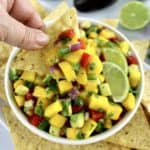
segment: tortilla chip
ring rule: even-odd
[[[116,144],[117,142],[119,145],[126,146],[132,148],[144,150],[149,150],[150,146],[150,127],[143,111],[142,107],[140,107],[138,111],[134,117],[122,130],[111,137],[105,140],[105,141]]]
[[[13,63],[12,67],[16,69],[23,70],[29,70],[37,72],[40,75],[44,75],[48,72],[48,68],[46,67],[44,62],[42,58],[42,54],[43,55],[41,50],[33,51],[31,51],[21,50],[16,57],[16,58]]]
[[[56,20],[62,16],[63,16],[65,12],[69,9],[68,5],[64,2],[63,2],[59,5],[46,16],[43,21],[44,21],[45,25],[47,21],[52,20]]]
[[[142,103],[148,112],[150,113],[150,72],[145,72],[145,79],[144,77],[145,81],[145,85],[144,89],[145,89],[143,97],[143,99]]]
[[[48,15],[48,11],[44,8],[46,7],[42,7],[44,6],[38,1],[40,0],[30,0],[31,3],[35,10],[38,12],[41,17],[42,18],[43,18]]]
[[[75,149],[82,150],[91,150],[95,149],[100,150],[129,150],[128,148],[119,146],[114,144],[111,144],[107,142],[100,142],[93,144],[81,146],[77,146],[65,145],[54,143],[50,141],[45,140],[37,136],[32,133],[17,120],[15,116],[12,112],[9,107],[5,107],[4,106],[3,111],[6,121],[10,128],[11,132],[12,139],[15,145],[15,150],[53,150],[77,150]]]
[[[103,19],[102,21],[107,24],[115,28],[117,28],[118,24],[119,24],[119,20],[117,19]]]
[[[147,50],[148,52],[149,42],[150,44],[149,40],[139,40],[135,41],[132,41],[133,44],[139,55],[140,56],[142,61],[144,61],[145,57],[146,59]]]

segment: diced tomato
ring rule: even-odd
[[[90,116],[93,120],[98,121],[101,119],[103,119],[105,115],[104,112],[100,112],[95,110],[91,110],[90,108],[89,113],[90,111]]]
[[[82,110],[82,106],[78,105],[74,105],[73,107],[72,105],[72,111],[73,113],[77,113],[81,111]]]
[[[75,35],[75,33],[73,29],[68,29],[64,31],[59,35],[59,39],[68,38],[73,38]]]
[[[31,92],[28,92],[25,96],[26,101],[27,100],[29,100],[33,99],[33,96]]]
[[[105,58],[102,52],[100,55],[100,59],[102,62],[105,61]]]
[[[82,49],[86,49],[86,44],[84,40],[82,39],[77,40],[80,42],[80,48]]]
[[[40,122],[41,122],[43,118],[41,116],[34,114],[28,118],[29,121],[32,125],[37,126],[38,126]]]
[[[86,68],[88,66],[90,58],[90,55],[87,53],[83,53],[81,59],[80,63],[83,68]]]
[[[138,61],[136,57],[132,55],[131,55],[127,57],[128,65],[134,64],[138,64]]]

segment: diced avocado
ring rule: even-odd
[[[62,103],[63,108],[62,113],[64,116],[71,116],[72,114],[72,110],[71,101],[69,100],[63,100]]]
[[[60,100],[56,100],[56,101],[47,106],[45,110],[44,115],[45,117],[49,118],[61,111],[62,111],[63,108]]]
[[[61,95],[62,94],[63,94],[71,90],[72,88],[72,83],[66,80],[62,80],[58,82],[58,87]]]
[[[68,139],[77,139],[77,136],[79,132],[79,129],[75,128],[67,128],[66,133]]]
[[[15,90],[15,93],[22,96],[27,94],[29,92],[29,88],[27,88],[27,87],[23,85],[19,85]]]
[[[24,96],[15,96],[15,99],[18,106],[21,107],[24,105],[25,100]]]
[[[34,82],[36,74],[35,72],[31,71],[24,71],[21,76],[21,79],[31,82]]]
[[[59,136],[60,134],[60,128],[58,128],[54,126],[50,126],[49,133],[54,136]]]
[[[84,123],[84,113],[80,112],[81,113],[78,113],[71,115],[70,120],[71,127],[75,128],[79,128],[83,127]]]
[[[95,130],[97,126],[97,124],[94,120],[90,119],[86,121],[82,129],[82,133],[84,134],[85,138],[88,138],[93,132]]]
[[[25,101],[24,106],[24,111],[27,115],[31,116],[33,114],[33,110],[34,104],[33,100],[27,100],[29,101]]]
[[[109,84],[107,83],[102,83],[100,86],[100,90],[102,95],[105,96],[111,96],[112,95]]]
[[[67,120],[67,118],[62,115],[58,114],[55,114],[55,115],[51,117],[49,121],[51,125],[57,127],[58,128],[62,128]]]
[[[125,110],[130,111],[134,109],[136,100],[134,95],[131,93],[129,93],[127,97],[123,102],[122,105],[127,109]]]

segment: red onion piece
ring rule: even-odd
[[[56,68],[57,70],[58,66],[56,65],[52,65],[54,66],[50,66],[50,68],[49,68],[51,73],[53,73]]]
[[[79,96],[80,92],[75,88],[73,88],[68,94],[69,97],[73,100],[74,100]]]
[[[78,42],[72,45],[71,46],[71,51],[75,51],[80,49],[81,47],[81,46],[80,42]]]

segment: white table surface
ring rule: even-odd
[[[89,13],[79,13],[79,15],[87,17],[90,17],[98,19],[105,18],[116,18],[118,17],[118,13],[120,9],[121,6],[129,0],[118,0],[115,4],[109,7],[102,10]],[[14,147],[9,133],[1,124],[0,126],[0,150],[14,150]],[[125,34],[128,38],[132,40],[133,39],[141,39],[146,38],[150,39],[150,25],[147,26],[147,27],[140,31],[136,32],[130,32],[124,29],[119,26],[119,28],[118,29]],[[44,4],[48,3],[49,4],[45,6],[51,9],[55,7],[61,0],[42,0],[40,1]],[[73,4],[72,0],[68,0],[69,5],[72,6]],[[145,3],[150,6],[150,0],[146,0]]]

